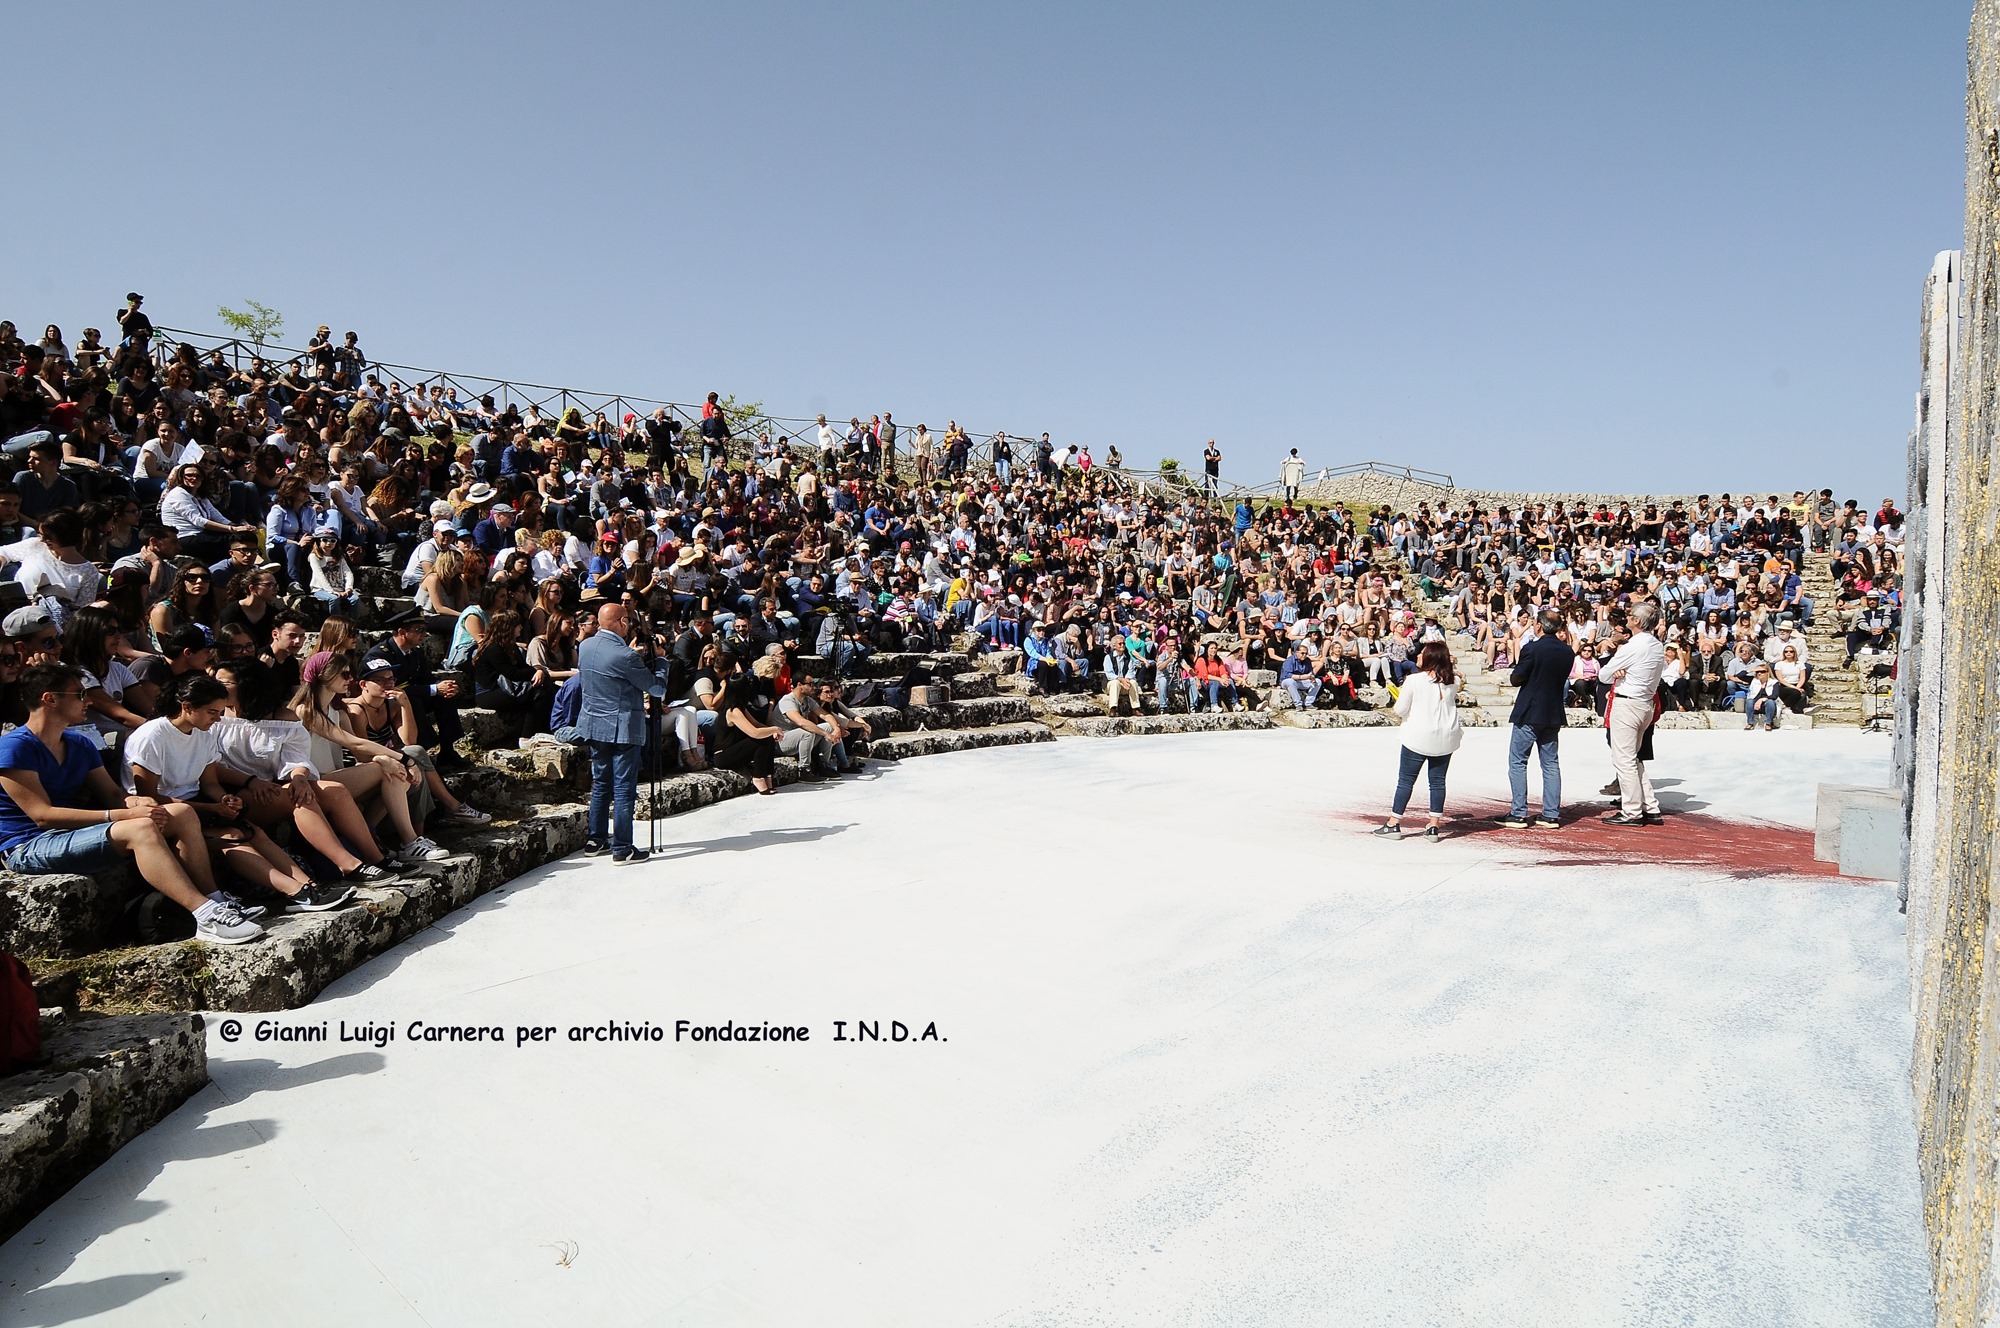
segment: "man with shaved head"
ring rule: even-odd
[[[607,603],[597,611],[598,630],[580,644],[578,654],[581,695],[580,727],[591,751],[592,775],[585,854],[598,855],[610,850],[614,862],[644,861],[648,855],[634,846],[632,828],[637,787],[647,733],[645,698],[665,696],[665,683],[648,668],[631,644],[632,611],[622,603]]]

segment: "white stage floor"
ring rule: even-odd
[[[1925,1325],[1932,1321],[1906,1069],[1911,1038],[1894,886],[1806,874],[1810,819],[1815,782],[1887,783],[1889,740],[1860,734],[1661,734],[1658,767],[1669,811],[1709,809],[1658,830],[1471,831],[1438,845],[1367,837],[1393,783],[1395,734],[1363,730],[1078,741],[915,760],[862,780],[736,801],[660,824],[665,854],[643,868],[572,858],[518,881],[276,1021],[287,1028],[394,1023],[392,1045],[225,1042],[209,1019],[213,1085],[90,1177],[0,1251],[0,1324],[885,1325]],[[1501,730],[1479,730],[1455,760],[1453,804],[1490,813],[1506,787]],[[610,1021],[667,1027],[663,1043],[512,1045],[518,1028]],[[674,1044],[675,1020],[809,1025],[809,1043]],[[1610,773],[1600,734],[1566,737],[1568,787],[1589,795]],[[506,1046],[410,1043],[416,1022],[502,1027]],[[884,1042],[836,1042],[834,1021],[881,1020]],[[889,1042],[893,1019],[938,1041]]]

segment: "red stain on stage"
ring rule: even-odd
[[[1839,877],[1838,864],[1814,860],[1812,831],[1765,823],[1732,821],[1700,812],[1668,813],[1664,826],[1624,827],[1605,824],[1600,818],[1612,809],[1602,805],[1564,808],[1560,828],[1506,829],[1495,822],[1509,810],[1504,802],[1455,803],[1445,816],[1444,833],[1447,839],[1474,838],[1483,844],[1532,851],[1544,864],[1560,866],[1681,866],[1744,880],[1783,876]],[[1425,819],[1420,795],[1403,819],[1406,836],[1421,834]],[[1366,830],[1382,824],[1383,813],[1339,817]]]

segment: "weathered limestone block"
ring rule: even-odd
[[[1267,730],[1273,726],[1273,716],[1268,711],[1177,714],[1071,720],[1069,732],[1085,737],[1106,737],[1256,730]]]
[[[26,1221],[139,1134],[174,1110],[208,1080],[202,1018],[193,1014],[149,1014],[68,1022],[45,1037],[43,1066],[0,1080],[0,1240],[13,1235]]]
[[[1034,742],[1050,741],[1054,736],[1048,727],[1039,723],[1020,723],[965,730],[934,730],[917,733],[900,733],[870,743],[870,756],[885,759],[896,759]]]
[[[1100,693],[1086,694],[1063,694],[1042,698],[1041,705],[1050,714],[1069,719],[1102,717],[1107,713]]]
[[[487,750],[515,747],[519,738],[517,717],[503,717],[499,712],[480,707],[464,707],[459,712],[465,736],[477,748]]]
[[[589,754],[586,744],[549,742],[535,742],[526,747],[502,747],[485,752],[481,759],[483,764],[519,779],[569,782],[581,771],[588,770]]]
[[[886,734],[904,723],[903,712],[891,706],[881,705],[871,705],[856,708],[855,713],[871,726],[872,731],[878,734]]]
[[[954,699],[961,700],[978,699],[997,695],[996,680],[992,674],[977,670],[972,670],[953,675],[950,681],[951,693]]]
[[[905,712],[907,727],[913,728],[920,724],[931,729],[974,728],[1025,722],[1035,719],[1032,706],[1028,698],[1019,696],[995,697],[964,701],[955,700],[931,706],[909,706]]]
[[[403,587],[399,568],[389,568],[366,564],[353,566],[354,582],[357,589],[363,596],[390,598],[407,596],[410,592]]]
[[[71,874],[28,875],[0,871],[0,950],[25,957],[50,957],[80,955],[118,943],[127,933],[126,906],[144,886],[129,869],[120,866],[94,877]]]
[[[1393,714],[1371,710],[1337,711],[1322,710],[1304,711],[1292,709],[1278,717],[1278,722],[1292,727],[1313,729],[1368,727],[1395,727],[1399,722]]]

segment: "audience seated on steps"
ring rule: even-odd
[[[287,363],[209,356],[166,338],[138,338],[85,358],[0,335],[0,436],[30,458],[0,492],[0,609],[33,604],[52,631],[22,621],[13,653],[48,651],[81,609],[101,612],[72,652],[92,669],[91,728],[111,746],[157,714],[172,679],[258,661],[289,673],[309,650],[345,658],[344,714],[366,682],[355,670],[371,645],[388,650],[418,738],[377,744],[391,756],[420,746],[445,773],[456,762],[457,708],[482,699],[531,740],[559,726],[547,712],[571,662],[563,625],[611,600],[632,606],[638,650],[673,653],[669,736],[690,765],[719,744],[726,680],[710,644],[749,660],[774,649],[784,691],[798,659],[816,652],[836,676],[864,676],[877,652],[943,647],[963,629],[985,650],[1025,649],[1031,684],[1049,694],[1097,685],[1123,705],[1151,693],[1164,709],[1284,698],[1319,705],[1377,702],[1437,625],[1418,620],[1416,597],[1446,600],[1495,664],[1516,655],[1520,621],[1555,604],[1581,640],[1606,641],[1622,607],[1654,597],[1680,635],[1687,705],[1718,705],[1739,637],[1759,656],[1787,618],[1817,625],[1794,662],[1770,655],[1784,705],[1797,707],[1847,633],[1858,667],[1887,668],[1899,626],[1901,514],[1818,497],[1504,508],[1464,502],[1369,510],[1297,500],[1213,502],[1196,489],[1143,484],[1054,440],[1023,453],[979,446],[955,422],[939,432],[927,467],[892,468],[880,424],[800,433],[711,406],[624,419],[458,400],[445,383],[408,384],[350,352]],[[385,781],[363,799],[400,842],[411,802],[446,799],[415,757],[400,816]],[[28,709],[0,662],[0,723],[22,723]],[[1823,606],[1803,587],[1823,557],[1834,589]],[[1726,649],[1706,651],[1707,606]],[[1281,685],[1248,681],[1264,669],[1285,673]]]

